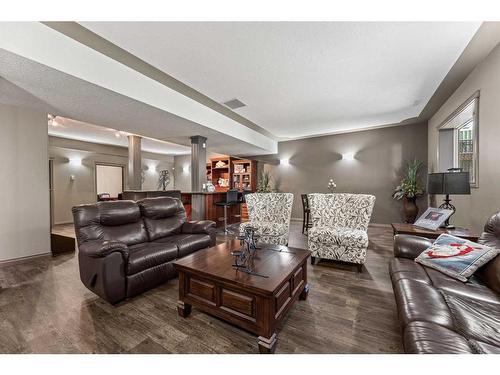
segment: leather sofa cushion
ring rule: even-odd
[[[493,346],[500,347],[500,305],[449,294],[445,294],[446,301],[453,315],[457,331],[467,338],[477,340]]]
[[[175,244],[178,248],[178,258],[181,258],[190,254],[196,251],[206,248],[210,246],[211,239],[209,235],[205,234],[178,234],[159,239],[153,243],[171,243]]]
[[[433,323],[421,321],[415,321],[409,323],[404,329],[404,337],[403,337],[405,352],[416,354],[466,354],[476,352],[471,346],[465,338],[455,331]]]
[[[155,243],[147,242],[131,246],[129,249],[130,253],[127,266],[127,274],[132,275],[145,270],[176,259],[177,258],[178,250],[176,245],[172,243]]]
[[[424,267],[412,260],[404,258],[396,258],[391,261],[389,266],[390,274],[393,284],[402,279],[410,279],[428,284],[431,284],[431,281],[428,276],[424,268]]]
[[[160,197],[158,198],[149,198],[139,201],[138,204],[141,210],[148,235],[149,241],[152,241],[175,234],[180,232],[181,227],[186,220],[186,216],[184,208],[181,201],[178,199],[170,197]]]
[[[498,256],[492,260],[485,265],[480,269],[477,272],[478,277],[485,283],[485,285],[492,289],[498,293],[500,293],[500,255],[496,255]]]
[[[128,245],[133,245],[146,242],[148,239],[146,230],[144,224],[142,220],[136,222],[128,224],[116,226],[102,226],[102,240],[113,240],[124,243]]]
[[[398,308],[399,315],[404,325],[408,324],[413,321],[424,321],[444,326],[453,330],[453,320],[449,309],[441,293],[432,286],[415,280],[407,279],[401,279],[393,285]]]
[[[500,347],[491,345],[488,344],[480,341],[474,340],[469,340],[470,345],[474,348],[477,353],[484,354],[500,354]]]
[[[126,277],[127,283],[127,292],[126,296],[129,298],[139,294],[145,291],[153,288],[177,276],[177,273],[174,268],[172,262],[167,263],[163,263]]]
[[[154,219],[144,218],[145,226],[149,237],[149,241],[154,241],[161,238],[173,235],[173,234],[180,233],[181,227],[185,221],[185,217],[177,216],[167,217],[169,218],[158,219]]]
[[[182,202],[178,199],[170,197],[158,197],[154,198],[148,198],[141,200],[137,202],[139,206],[143,216],[150,219],[162,219],[176,215],[179,211],[183,211]]]
[[[135,202],[131,201],[114,201],[110,202],[100,202],[97,204],[99,211],[100,219],[100,223],[104,226],[116,226],[128,224],[137,222],[141,220],[141,214],[140,210],[138,206]]]
[[[465,283],[447,276],[440,272],[429,268],[426,268],[427,273],[432,282],[433,286],[446,294],[456,294],[465,298],[488,302],[491,303],[500,304],[500,296],[492,290],[482,283],[481,283],[477,277],[473,275],[468,282]]]

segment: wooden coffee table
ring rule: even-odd
[[[233,268],[234,258],[229,252],[241,248],[239,239],[202,250],[176,261],[173,265],[179,274],[179,291],[178,312],[180,316],[186,317],[190,314],[192,306],[207,313],[215,316],[259,336],[258,345],[260,353],[274,353],[277,342],[277,326],[297,299],[306,300],[309,289],[307,281],[307,260],[310,256],[310,251],[291,247],[282,247],[282,252],[264,248],[257,249],[252,261],[254,270],[267,278],[238,271]]]

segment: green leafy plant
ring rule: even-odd
[[[419,181],[420,173],[424,164],[420,160],[414,159],[407,162],[406,170],[405,174],[402,179],[400,184],[395,189],[392,195],[393,198],[399,200],[405,197],[411,199],[415,199],[420,196],[424,194],[423,188],[419,185]]]
[[[269,193],[273,192],[273,190],[271,186],[272,177],[271,173],[267,170],[262,170],[259,174],[257,188],[257,192],[262,193]]]

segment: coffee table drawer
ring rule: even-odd
[[[215,284],[208,281],[200,280],[196,278],[189,277],[187,281],[187,296],[200,300],[204,302],[212,305],[216,305],[216,288]]]
[[[256,314],[255,301],[255,297],[253,296],[242,294],[241,293],[223,288],[221,291],[221,308],[227,312],[252,321],[255,321]]]

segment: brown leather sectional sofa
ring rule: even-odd
[[[113,304],[152,288],[176,276],[172,261],[204,248],[215,246],[215,223],[211,221],[186,222],[186,213],[180,200],[172,197],[160,197],[158,198],[148,198],[138,201],[115,201],[76,206],[72,208],[79,252],[80,277],[84,285],[100,297]]]
[[[500,255],[481,268],[465,283],[454,279],[438,271],[422,266],[413,260],[430,245],[431,241],[425,238],[407,235],[395,235],[394,252],[395,258],[390,265],[390,272],[400,320],[403,327],[403,345],[406,353],[500,353]],[[500,213],[496,213],[486,224],[479,242],[492,247],[500,248]]]

